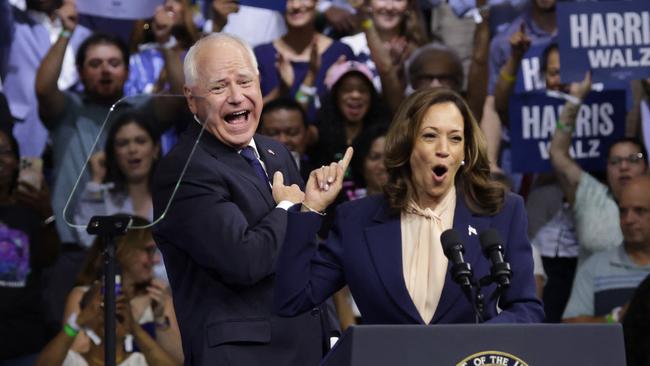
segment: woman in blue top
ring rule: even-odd
[[[353,59],[353,52],[349,47],[318,32],[315,27],[316,11],[316,0],[289,0],[286,7],[285,16],[288,32],[283,36],[270,43],[261,45],[254,49],[260,72],[261,88],[266,100],[274,99],[286,93],[304,105],[308,105],[308,119],[312,121],[315,114],[315,110],[318,106],[316,101],[318,96],[326,91],[324,81],[327,70],[339,57],[344,56],[348,59]]]

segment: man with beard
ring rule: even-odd
[[[40,157],[45,149],[48,133],[39,118],[34,87],[36,71],[47,51],[64,30],[57,11],[63,4],[63,0],[26,0],[26,11],[10,5],[8,0],[2,0],[0,4],[0,76],[15,124],[12,131],[18,142],[22,156]],[[61,72],[58,78],[59,87],[63,90],[70,88],[79,80],[74,63],[74,54],[80,43],[92,33],[86,28],[80,25],[71,36],[66,48]]]
[[[73,285],[74,278],[85,256],[85,248],[80,245],[74,230],[67,225],[62,214],[66,202],[83,167],[86,157],[90,155],[91,149],[112,104],[122,97],[124,84],[128,74],[128,49],[119,39],[111,35],[95,34],[87,38],[79,47],[76,59],[76,65],[84,90],[83,94],[63,91],[58,87],[57,83],[70,37],[77,25],[77,12],[73,3],[66,2],[58,11],[63,27],[63,31],[47,53],[36,74],[36,92],[39,114],[52,139],[53,165],[53,177],[52,202],[55,218],[55,222],[62,244],[62,252],[58,262],[52,270],[48,300],[52,302],[51,307],[53,316],[60,317],[63,312],[65,297]],[[90,175],[87,170],[80,183],[82,188],[88,182]],[[70,208],[76,208],[76,202],[71,201]]]

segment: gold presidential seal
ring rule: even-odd
[[[498,351],[483,351],[467,357],[455,365],[458,366],[528,366],[528,364],[517,357],[509,353]]]

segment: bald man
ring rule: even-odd
[[[625,304],[631,299],[634,291],[641,281],[650,274],[650,176],[642,175],[631,179],[626,185],[625,189],[621,191],[619,205],[621,230],[623,234],[623,246],[594,254],[578,269],[569,301],[563,317],[563,322],[607,322],[611,323],[620,321]]]

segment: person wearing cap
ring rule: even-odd
[[[365,64],[355,61],[345,61],[333,65],[328,72],[324,81],[328,91],[323,97],[321,110],[317,118],[318,142],[314,150],[313,158],[317,165],[326,164],[332,161],[340,160],[347,147],[352,145],[357,136],[373,124],[387,123],[389,114],[385,108],[372,82],[372,74],[370,70]]]

